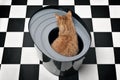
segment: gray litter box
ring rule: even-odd
[[[62,15],[67,14],[65,13],[69,11],[69,9],[65,9],[57,6],[49,6],[45,7],[36,12],[31,18],[29,22],[29,31],[31,36],[33,40],[37,50],[38,50],[40,56],[40,60],[43,61],[43,64],[46,69],[52,73],[56,75],[61,76],[71,75],[75,73],[75,72],[79,70],[80,66],[85,58],[85,54],[86,55],[89,48],[90,47],[91,39],[90,33],[87,27],[84,22],[83,22],[79,16],[73,12],[72,11],[73,20],[78,36],[79,43],[79,47],[80,51],[79,52],[76,56],[70,57],[63,56],[58,53],[57,53],[51,48],[51,44],[58,35],[58,31],[59,31],[57,26],[57,22],[55,16],[56,13],[60,15]]]

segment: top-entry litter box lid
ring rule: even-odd
[[[44,54],[53,59],[59,61],[71,61],[76,60],[81,58],[85,55],[89,48],[90,47],[91,39],[89,31],[87,28],[87,27],[83,21],[82,21],[78,15],[73,12],[72,11],[73,20],[77,33],[80,37],[83,43],[83,48],[82,50],[78,55],[70,57],[63,56],[54,51],[51,47],[49,41],[49,34],[53,29],[57,28],[57,22],[55,16],[56,13],[60,15],[64,15],[70,10],[68,9],[64,9],[60,7],[55,7],[47,6],[49,7],[45,7],[36,12],[31,18],[29,22],[29,25],[28,26],[30,34],[34,42],[38,49],[42,51]]]

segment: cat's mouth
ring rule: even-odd
[[[54,29],[50,32],[48,38],[49,36],[49,40],[50,46],[53,42],[58,36],[59,29],[57,28]],[[78,54],[79,53],[82,51],[83,47],[83,43],[80,37],[79,36],[80,35],[76,35],[78,36],[78,42],[79,50]]]

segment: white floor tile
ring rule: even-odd
[[[26,16],[26,6],[11,6],[10,13],[10,18],[25,18]]]
[[[21,64],[39,64],[39,60],[40,62],[38,55],[36,54],[38,54],[35,48],[34,47],[32,48],[28,47],[26,48],[22,48],[21,62]]]
[[[74,0],[59,0],[59,5],[74,5]]]
[[[2,61],[3,52],[3,48],[0,48],[0,65]]]
[[[111,32],[111,28],[110,19],[108,18],[94,18],[92,19],[93,25],[93,31],[96,32]]]
[[[12,65],[8,64],[10,65],[2,65],[1,68],[1,72],[0,70],[1,74],[1,80],[18,80],[19,78],[19,73],[20,65],[14,65],[10,64]]]
[[[120,80],[120,64],[116,64],[116,72],[117,80]]]
[[[120,6],[109,6],[110,13],[110,17],[113,18],[120,18]]]
[[[54,75],[47,70],[46,69],[43,65],[40,65],[39,78],[39,80],[58,80],[58,76]]]
[[[90,0],[90,4],[93,5],[108,5],[109,1],[108,3],[108,0]]]
[[[0,5],[11,5],[12,0],[0,0]]]
[[[98,80],[98,74],[97,65],[92,65],[88,64],[90,65],[82,65],[79,71],[79,80]]]
[[[90,6],[75,6],[75,13],[77,14],[82,18],[91,18],[92,16],[91,15],[91,11]]]
[[[112,47],[106,47],[108,48],[102,47],[96,47],[96,54],[97,60],[97,64],[115,64],[114,53],[114,51]]]
[[[5,42],[5,47],[22,47],[23,39],[23,32],[7,32]]]
[[[28,0],[27,3],[27,5],[43,5],[43,0]]]
[[[42,5],[42,7],[46,7],[50,5]]]
[[[28,25],[30,18],[26,18],[25,21],[25,25],[24,32],[28,32]]]
[[[113,42],[113,46],[116,47],[120,47],[120,32],[112,32]]]
[[[94,35],[94,33],[92,32],[90,32],[91,36],[91,47],[95,47]]]
[[[0,32],[6,32],[7,30],[8,22],[8,18],[0,18]]]

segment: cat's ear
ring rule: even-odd
[[[56,19],[59,19],[59,15],[57,14],[55,14]]]
[[[70,11],[68,11],[67,15],[72,16],[72,12]]]

